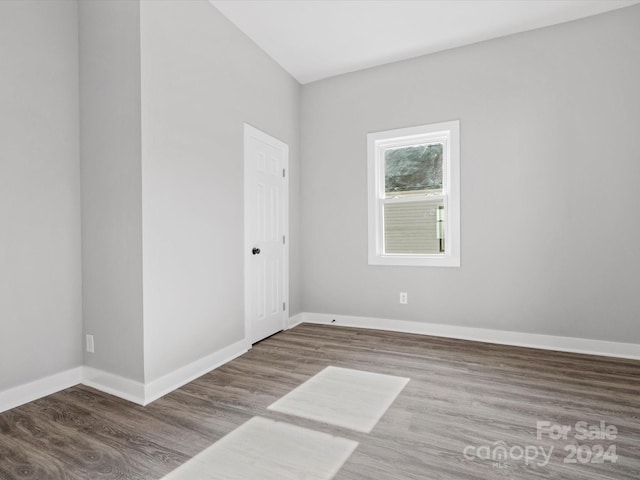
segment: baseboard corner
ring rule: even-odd
[[[82,367],[76,367],[68,370],[19,385],[0,392],[0,413],[39,399],[57,392],[77,385],[82,379]]]

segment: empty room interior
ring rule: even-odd
[[[639,480],[640,471],[640,0],[459,0],[0,0],[0,480],[38,479],[211,480]]]

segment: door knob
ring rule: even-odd
[[[252,250],[252,254],[255,255],[260,254],[261,250],[258,248],[254,247]]]

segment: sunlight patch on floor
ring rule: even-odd
[[[366,433],[370,433],[380,419],[409,381],[407,378],[329,366],[282,398],[271,405],[268,409]]]
[[[163,480],[331,480],[357,447],[358,442],[261,417],[254,417],[193,458],[164,477]]]

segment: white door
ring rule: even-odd
[[[288,177],[288,145],[246,124],[244,128],[244,161],[245,179],[244,183],[245,247],[245,319],[246,337],[251,344],[284,329],[288,315]]]

